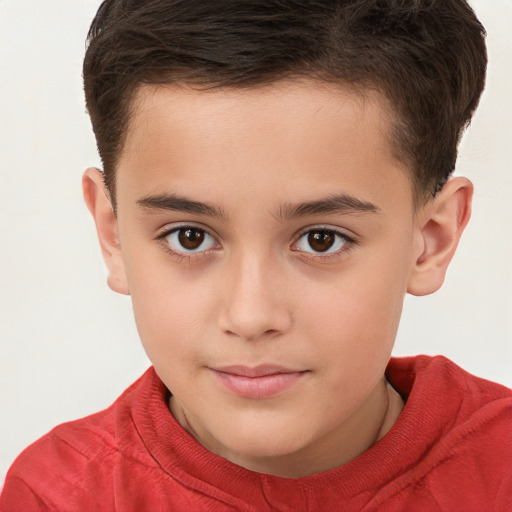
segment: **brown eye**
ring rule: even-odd
[[[192,226],[186,226],[172,231],[167,235],[164,238],[168,245],[174,252],[183,253],[199,253],[218,247],[216,240],[204,230],[200,228]]]
[[[343,248],[350,240],[350,239],[343,234],[334,230],[324,229],[312,229],[301,236],[297,243],[298,250],[310,253],[333,253]]]
[[[334,232],[321,230],[322,231],[313,231],[308,234],[308,243],[312,249],[318,252],[325,252],[333,246],[335,242],[335,238],[336,234]]]
[[[203,242],[205,238],[205,234],[203,230],[198,229],[194,228],[187,228],[185,229],[180,229],[178,232],[178,238],[179,242],[184,249],[189,250],[195,250],[199,248]]]

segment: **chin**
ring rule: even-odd
[[[300,451],[308,446],[311,441],[307,440],[305,435],[298,432],[290,432],[290,427],[280,427],[273,429],[266,428],[262,429],[251,429],[243,434],[230,432],[225,432],[223,436],[225,441],[219,438],[225,449],[228,454],[232,454],[236,457],[252,459],[264,459],[285,457]],[[221,455],[229,459],[229,455],[221,453]]]

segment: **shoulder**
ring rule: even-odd
[[[131,409],[138,393],[147,386],[149,370],[144,376],[128,388],[110,407],[100,412],[75,421],[69,422],[58,426],[24,450],[15,461],[7,474],[0,501],[0,507],[3,511],[14,510],[68,510],[66,504],[80,503],[81,507],[97,507],[98,503],[91,502],[90,487],[101,481],[104,488],[108,488],[108,482],[112,480],[112,472],[115,467],[115,461],[128,443],[126,437],[130,430]],[[104,501],[106,496],[99,497],[102,509],[110,509],[110,503]]]
[[[407,401],[412,401],[419,406],[423,406],[436,409],[436,414],[456,415],[457,421],[463,421],[475,414],[479,416],[487,413],[492,415],[502,409],[509,407],[512,399],[512,390],[502,385],[474,376],[443,356],[417,356],[415,357],[392,358],[388,366],[386,374],[389,381]]]
[[[447,510],[476,509],[483,506],[490,510],[505,510],[510,504],[508,494],[512,487],[512,390],[498,384],[473,376],[442,356],[432,357],[393,359],[388,370],[388,377],[406,399],[406,412],[409,416],[409,425],[414,446],[423,445],[420,459],[410,473],[409,485],[430,495]]]
[[[407,413],[417,427],[421,425],[439,440],[448,438],[471,439],[478,437],[480,433],[494,434],[486,439],[496,446],[503,444],[509,448],[512,441],[510,434],[512,426],[512,390],[504,386],[472,375],[444,357],[417,356],[419,357],[392,359],[388,368],[387,376],[394,387],[401,393],[405,400]]]

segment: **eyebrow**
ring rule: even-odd
[[[225,218],[226,216],[223,210],[217,206],[185,198],[176,194],[161,194],[157,195],[151,195],[138,200],[137,205],[146,210],[152,211],[165,210],[170,210],[194,214],[213,217]]]
[[[325,198],[296,204],[286,203],[280,206],[275,216],[278,220],[288,220],[294,218],[322,214],[345,214],[380,213],[380,208],[371,203],[346,194],[340,194]],[[224,219],[227,217],[223,209],[214,205],[193,200],[174,194],[161,194],[148,196],[138,200],[137,204],[142,208],[149,211],[170,210]]]
[[[373,213],[381,213],[379,207],[371,203],[346,194],[340,194],[327,197],[323,199],[316,200],[295,204],[288,203],[281,206],[278,211],[276,217],[281,220],[320,214],[350,214]]]

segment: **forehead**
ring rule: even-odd
[[[198,90],[183,86],[141,86],[135,97],[126,140],[119,163],[117,191],[122,192],[123,184],[154,194],[158,188],[178,188],[189,179],[194,181],[196,190],[207,191],[212,199],[222,198],[221,182],[240,184],[239,192],[249,187],[274,189],[275,195],[292,193],[298,183],[310,180],[322,195],[328,194],[333,185],[349,188],[355,184],[358,192],[364,193],[365,186],[373,196],[384,193],[379,180],[403,187],[404,176],[408,188],[412,190],[408,170],[394,157],[392,137],[393,116],[388,101],[375,90],[361,90],[313,81],[283,81],[264,87],[241,89],[226,88]]]
[[[386,97],[374,89],[330,83],[309,79],[280,81],[255,87],[238,88],[226,87],[203,89],[185,85],[143,85],[136,90],[132,103],[128,137],[139,139],[145,129],[169,129],[169,116],[182,131],[190,128],[199,137],[208,138],[207,130],[212,127],[218,136],[221,123],[224,130],[231,126],[260,129],[270,126],[278,128],[280,117],[282,123],[292,121],[294,128],[288,130],[290,137],[298,137],[306,131],[312,132],[311,127],[328,129],[339,123],[341,114],[346,124],[358,125],[361,129],[374,128],[387,140],[393,126],[394,112]]]

